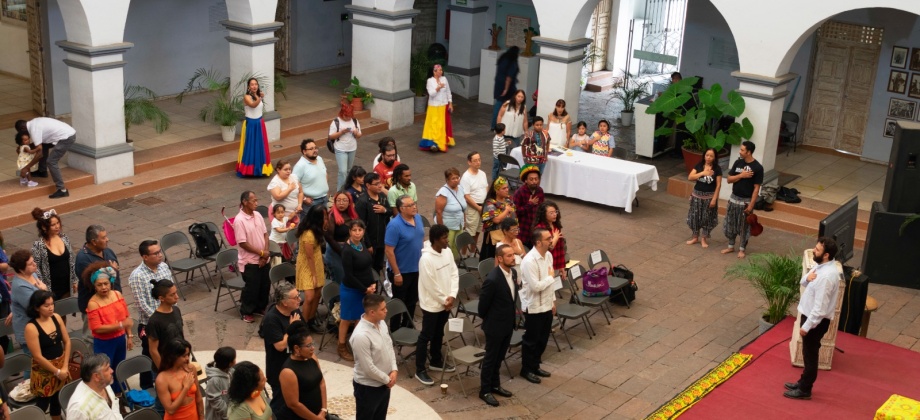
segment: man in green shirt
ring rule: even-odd
[[[413,202],[417,202],[417,193],[415,184],[411,180],[411,171],[407,164],[399,164],[394,170],[393,175],[394,183],[387,193],[388,201],[391,205],[395,206],[397,200],[400,196],[407,195],[412,198]],[[391,207],[395,218],[398,214],[398,209],[395,207]]]

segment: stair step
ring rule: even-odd
[[[590,84],[586,84],[585,90],[591,92],[601,92],[611,90],[613,89],[613,85],[598,85],[592,84],[588,83]]]
[[[608,83],[613,85],[613,71],[605,71],[592,72],[588,76],[588,83],[593,83],[598,85],[602,85]],[[596,83],[600,81],[602,83]]]

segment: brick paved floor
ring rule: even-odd
[[[640,290],[632,308],[613,307],[615,318],[609,327],[600,315],[591,318],[598,335],[590,340],[580,327],[569,332],[575,349],[569,350],[560,334],[561,353],[551,343],[544,357],[546,369],[554,374],[540,385],[532,385],[517,377],[509,382],[503,368],[505,387],[516,394],[512,399],[502,399],[500,408],[489,408],[474,396],[478,388],[478,371],[463,380],[471,396],[464,400],[454,381],[447,397],[408,378],[403,367],[398,384],[416,393],[445,418],[612,418],[642,418],[755,336],[762,305],[759,297],[746,283],[723,280],[724,269],[738,259],[718,254],[725,241],[718,229],[708,250],[682,244],[688,237],[685,221],[687,202],[666,194],[666,179],[679,171],[680,162],[666,158],[648,162],[657,166],[662,180],[656,193],[644,187],[639,193],[640,205],[632,214],[564,197],[549,197],[560,204],[571,256],[583,260],[592,249],[604,248],[615,263],[622,263],[634,270]],[[193,221],[221,221],[219,211],[222,205],[234,210],[241,191],[251,188],[267,203],[266,179],[241,179],[229,174],[200,180],[191,175],[187,184],[62,215],[64,230],[78,243],[87,224],[100,223],[108,228],[111,248],[118,254],[125,277],[140,261],[136,251],[138,243],[145,238],[158,238],[172,230],[185,231]],[[472,150],[488,151],[491,136],[485,123],[492,109],[484,105],[458,98],[453,122],[458,146],[444,155],[417,151],[416,144],[421,132],[421,123],[389,132],[398,139],[401,158],[413,169],[413,179],[418,184],[420,214],[431,215],[435,190],[443,184],[443,170],[450,166],[465,169],[465,155]],[[256,334],[258,324],[244,324],[225,297],[214,313],[214,292],[209,293],[199,281],[184,289],[189,301],[181,302],[188,335],[196,349],[213,349],[226,345],[249,350],[262,350],[262,342]],[[872,285],[869,292],[880,301],[880,308],[873,316],[868,337],[920,352],[920,291]],[[800,250],[813,245],[812,238],[769,229],[750,243],[749,252]],[[33,223],[4,231],[8,250],[31,245],[36,235]],[[376,152],[376,142],[384,133],[362,139],[356,163],[367,166]],[[335,180],[335,162],[323,148],[331,183]],[[327,348],[320,357],[335,361],[334,349]],[[520,368],[519,357],[509,362],[516,376]],[[486,157],[483,167],[488,171],[491,160]]]

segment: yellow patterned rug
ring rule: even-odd
[[[700,400],[719,385],[739,371],[752,359],[752,355],[737,353],[733,354],[683,391],[646,418],[656,420],[674,419]]]

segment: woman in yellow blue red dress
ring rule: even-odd
[[[444,76],[441,65],[435,64],[433,70],[433,77],[429,78],[426,85],[428,93],[428,105],[422,137],[419,146],[421,150],[447,152],[448,147],[455,145],[452,131],[451,114],[453,110],[451,91],[447,80]]]
[[[259,177],[270,176],[273,172],[268,145],[268,138],[266,129],[263,119],[263,105],[264,93],[260,89],[258,79],[250,78],[247,83],[247,91],[243,98],[245,117],[242,125],[240,146],[236,171],[238,177]]]

